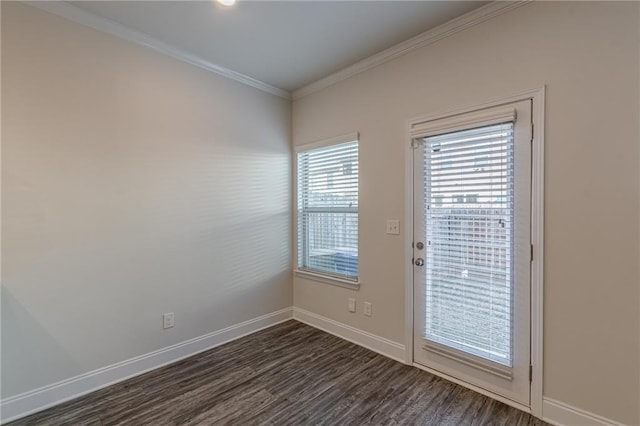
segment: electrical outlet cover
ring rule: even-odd
[[[372,304],[369,302],[364,302],[364,309],[363,307],[364,315],[367,316],[371,316],[372,314]]]
[[[171,313],[167,313],[163,314],[163,328],[166,329],[174,327],[174,314],[172,311]]]

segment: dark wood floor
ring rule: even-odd
[[[527,414],[413,367],[407,366],[313,328],[294,321],[289,321],[163,368],[145,374],[9,424],[12,425],[244,425],[270,424],[277,425],[385,425],[389,424],[416,425],[545,425]]]

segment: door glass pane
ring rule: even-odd
[[[425,339],[512,367],[513,251],[514,228],[513,123],[505,123],[424,138],[425,186],[426,272]]]

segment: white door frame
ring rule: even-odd
[[[406,243],[405,252],[405,348],[406,354],[405,363],[428,371],[534,415],[542,419],[543,379],[543,272],[544,250],[544,134],[545,86],[536,89],[524,91],[513,95],[482,104],[439,113],[416,117],[407,121],[405,141],[405,224],[405,239]],[[414,363],[413,314],[414,304],[412,250],[411,244],[413,237],[413,152],[410,131],[413,124],[477,110],[525,100],[532,100],[532,120],[533,126],[531,196],[531,242],[533,246],[533,259],[531,265],[531,356],[532,374],[530,406],[527,407],[475,386],[467,384],[447,375]]]

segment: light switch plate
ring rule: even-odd
[[[386,221],[386,233],[392,235],[399,235],[400,233],[400,221],[396,219],[391,219]]]

